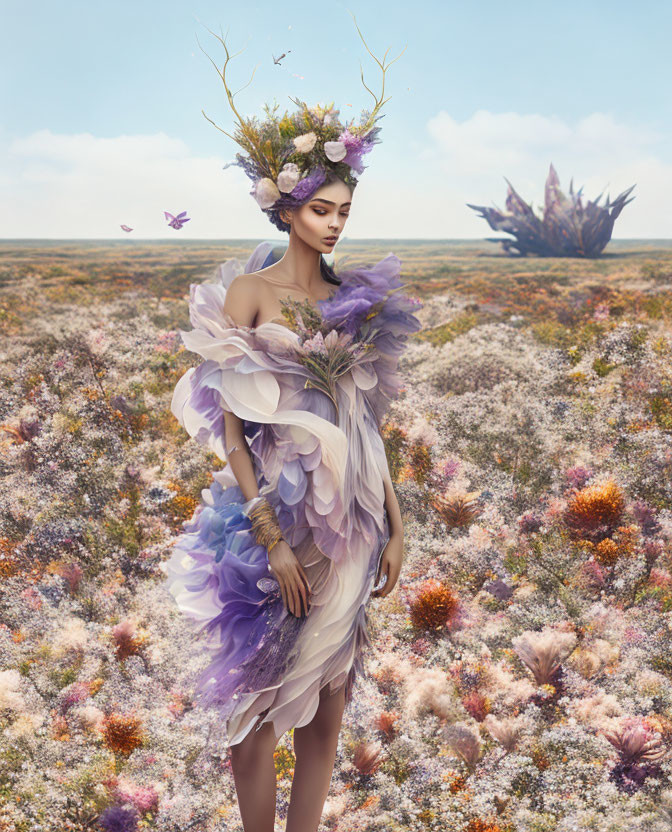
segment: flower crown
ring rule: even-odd
[[[379,141],[380,128],[376,123],[382,116],[379,111],[389,98],[383,98],[386,70],[402,55],[405,48],[391,63],[384,65],[389,47],[381,63],[371,52],[355,21],[358,32],[367,50],[382,70],[382,90],[378,97],[366,85],[360,63],[362,84],[374,98],[374,108],[362,111],[358,125],[352,120],[344,124],[338,118],[339,112],[333,105],[310,107],[298,98],[290,98],[299,108],[297,112],[279,114],[277,102],[272,108],[264,104],[265,119],[261,122],[255,117],[243,118],[234,106],[234,96],[226,81],[226,68],[232,57],[224,39],[211,32],[224,46],[226,58],[221,71],[210,58],[224,84],[229,104],[237,120],[233,135],[226,132],[202,111],[206,119],[245,150],[245,154],[237,153],[236,160],[223,167],[240,166],[254,183],[250,193],[276,226],[282,230],[289,230],[289,226],[280,217],[281,210],[303,204],[327,180],[335,176],[354,188],[358,182],[354,172],[361,174],[364,169],[362,159]]]

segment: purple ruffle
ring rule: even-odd
[[[256,543],[249,518],[243,513],[245,498],[238,485],[224,488],[216,481],[203,493],[205,502],[199,505],[173,550],[172,564],[166,586],[182,593],[182,606],[189,607],[189,601],[184,599],[184,592],[193,593],[204,619],[200,623],[194,615],[196,634],[206,633],[204,651],[210,654],[211,662],[196,681],[195,691],[201,705],[235,705],[235,696],[273,684],[287,669],[287,661],[305,619],[295,617],[284,608],[278,583],[269,573],[266,548]],[[188,569],[180,573],[177,564],[185,556],[189,564]]]
[[[325,322],[356,337],[368,340],[375,346],[370,355],[370,366],[376,373],[377,383],[363,393],[374,413],[377,422],[380,426],[390,403],[398,394],[402,385],[398,372],[398,361],[407,344],[408,336],[421,328],[421,323],[413,313],[423,306],[419,299],[413,298],[399,290],[405,285],[400,278],[401,260],[391,253],[373,266],[337,272],[342,283],[334,297],[328,300],[318,302]]]

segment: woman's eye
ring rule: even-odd
[[[318,209],[313,209],[315,213],[321,216],[326,214],[326,211]],[[341,213],[340,215],[346,217],[346,219],[349,215],[349,212],[345,213]]]

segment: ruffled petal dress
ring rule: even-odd
[[[256,271],[275,261],[272,244],[261,243],[244,266],[233,259],[219,267],[217,284],[191,284],[190,298],[191,331],[180,331],[185,346],[204,360],[179,378],[170,409],[188,433],[226,462],[224,409],[242,419],[259,489],[275,509],[284,536],[304,568],[312,588],[310,612],[300,619],[284,608],[278,582],[270,574],[266,548],[256,543],[246,511],[249,506],[229,466],[213,473],[213,484],[202,492],[202,499],[163,566],[166,587],[198,636],[203,635],[210,662],[196,681],[196,703],[219,710],[230,746],[239,742],[253,729],[272,721],[276,736],[310,722],[318,707],[320,690],[327,685],[332,693],[344,684],[348,703],[369,641],[366,606],[389,535],[384,483],[390,476],[379,426],[387,408],[402,386],[396,365],[409,334],[421,328],[414,312],[422,303],[401,293],[400,260],[391,254],[371,267],[339,272],[340,284],[330,299],[318,302],[322,326],[318,335],[273,320],[256,327],[240,327],[223,310],[227,287],[238,273]]]

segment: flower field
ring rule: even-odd
[[[372,646],[344,723],[320,832],[672,832],[672,329],[672,246],[665,241],[612,241],[599,259],[509,258],[487,242],[344,241],[338,248],[337,264],[373,263],[391,251],[401,256],[408,292],[420,298],[422,330],[412,336],[401,361],[406,387],[389,411],[382,433],[405,524],[405,561],[398,587],[368,605]],[[188,284],[213,280],[218,263],[250,254],[256,242],[210,243],[0,242],[0,832],[77,831],[242,832],[227,748],[213,715],[194,706],[190,682],[201,667],[188,628],[162,584],[161,565],[222,461],[189,438],[169,411],[173,388],[196,358],[181,345],[179,329],[189,330]],[[276,748],[278,831],[284,828],[294,759],[291,731]]]

